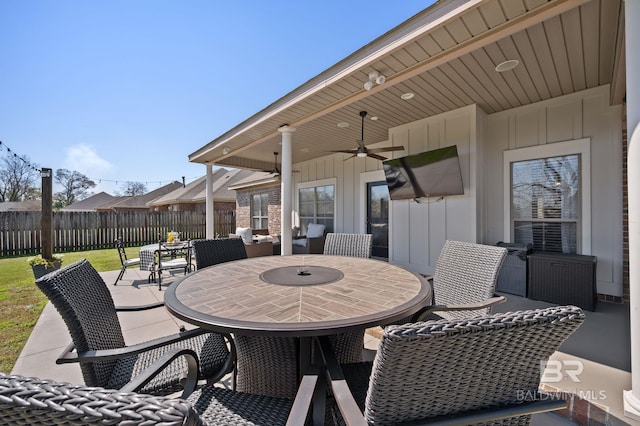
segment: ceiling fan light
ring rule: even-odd
[[[359,158],[364,158],[368,155],[364,152],[359,152],[355,155]]]

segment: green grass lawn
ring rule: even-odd
[[[12,369],[41,313],[48,300],[43,293],[37,288],[31,268],[27,261],[28,256],[23,257],[9,258],[0,258],[0,339],[3,343],[0,347],[0,372],[9,373]],[[85,257],[99,272],[121,269],[121,265],[116,249],[104,249],[100,250],[64,253],[63,266]],[[138,247],[127,248],[127,254],[137,258]]]

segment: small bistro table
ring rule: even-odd
[[[177,280],[165,292],[165,306],[171,314],[187,322],[212,331],[232,333],[250,344],[253,336],[256,345],[262,344],[265,338],[299,338],[298,375],[304,374],[311,361],[314,336],[324,336],[356,331],[376,326],[382,326],[410,316],[432,301],[429,283],[419,275],[384,261],[351,257],[320,255],[297,255],[293,256],[265,256],[224,263],[204,268]],[[238,371],[251,360],[242,360],[244,352],[238,349]],[[252,391],[240,387],[239,391]],[[273,374],[276,379],[281,375]],[[272,366],[260,366],[267,369]]]

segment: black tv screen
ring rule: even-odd
[[[464,194],[464,189],[456,145],[428,151],[395,159],[383,161],[386,180],[391,200],[416,199],[427,197],[435,197]]]

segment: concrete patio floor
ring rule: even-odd
[[[580,375],[580,382],[575,382],[564,376],[560,382],[544,384],[550,389],[581,396],[583,400],[591,402],[578,407],[578,398],[574,398],[573,422],[557,414],[534,415],[533,425],[574,424],[583,424],[640,425],[623,415],[623,390],[631,389],[631,376],[629,372],[585,359],[571,354],[556,351],[551,360],[574,363],[580,361],[585,368]],[[52,379],[63,382],[76,383],[84,383],[79,367],[75,364],[57,365],[54,361],[70,340],[66,326],[53,306],[49,302],[46,306],[13,369],[12,374]],[[177,332],[182,325],[190,329],[191,326],[173,317],[163,308],[144,311],[119,314],[126,342],[132,344]],[[164,291],[159,291],[156,283],[147,283],[148,272],[129,268],[117,286],[112,285],[119,271],[108,271],[101,274],[111,291],[116,305],[135,305],[151,303],[163,300]],[[379,341],[370,333],[366,333],[364,359],[370,359],[374,355]],[[163,288],[182,275],[176,271],[173,275],[163,279]],[[594,350],[597,350],[598,342],[594,341]]]

